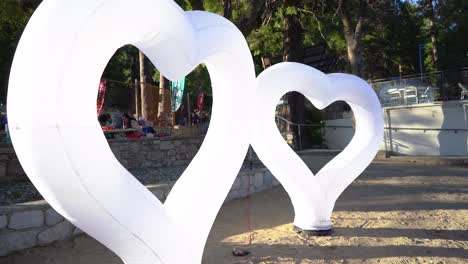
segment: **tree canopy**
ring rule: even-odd
[[[334,1],[319,0],[178,0],[177,3],[186,10],[204,10],[216,13],[233,21],[246,36],[252,52],[258,73],[263,70],[260,58],[265,56],[288,55],[293,44],[297,48],[325,44],[338,58],[337,71],[355,73],[366,79],[383,78],[419,72],[418,45],[423,44],[424,66],[425,71],[460,68],[468,66],[468,1],[460,0],[341,0]],[[0,5],[0,101],[5,102],[9,71],[17,43],[30,17],[41,1],[37,0],[1,0]],[[138,50],[132,46],[125,46],[115,52],[102,77],[130,84],[138,77]],[[187,77],[187,89],[192,92],[210,91],[210,82],[208,72],[205,66],[201,65]],[[156,85],[159,81],[159,73],[153,68],[152,80]],[[118,97],[119,91],[109,91]],[[297,23],[291,29],[288,23]],[[298,43],[290,43],[289,38],[293,41]]]

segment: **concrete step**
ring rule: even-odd
[[[384,151],[379,151],[376,156],[374,160],[377,161],[393,162],[398,163],[413,163],[425,165],[442,166],[451,166],[464,167],[468,168],[468,156],[400,156],[392,155],[387,157]],[[312,150],[307,150],[297,151],[298,155],[303,156],[311,156],[327,158],[331,158],[339,154],[342,150],[316,149],[310,149]]]
[[[468,156],[391,156],[387,158],[383,157],[379,157],[375,159],[381,161],[398,162],[415,163],[420,164],[438,166],[456,166],[461,167],[468,168]]]

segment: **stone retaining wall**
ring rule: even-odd
[[[157,139],[153,138],[131,139],[122,139],[110,140],[109,144],[114,154],[123,166],[129,170],[137,169],[175,166],[188,165],[198,151],[203,141],[203,137],[194,137],[192,138],[179,138]]]
[[[84,233],[66,220],[53,209],[44,201],[33,202],[8,206],[0,207],[0,256],[4,256],[13,252],[38,246],[42,246],[50,244],[56,241],[70,239],[77,235]],[[226,201],[247,197],[249,194],[262,191],[273,187],[280,184],[265,167],[251,170],[245,169],[240,172],[231,189]],[[151,185],[147,186],[152,193],[162,201],[164,202],[175,182],[165,184]]]
[[[0,144],[0,182],[20,180],[24,180],[27,178],[20,164],[12,146],[8,144]]]
[[[114,154],[124,167],[130,170],[135,169],[154,168],[170,166],[175,166],[188,165],[198,151],[203,141],[203,137],[193,137],[191,138],[169,138],[163,139],[153,138],[131,139],[121,139],[109,140],[109,144]],[[27,180],[27,177],[22,168],[11,145],[4,144],[0,144],[0,183],[8,181],[16,181]]]

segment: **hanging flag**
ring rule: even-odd
[[[180,107],[182,103],[184,93],[185,85],[185,78],[183,78],[179,80],[174,82],[171,82],[171,86],[172,112],[176,112]]]
[[[101,80],[99,84],[97,99],[97,115],[100,115],[104,105],[106,92],[107,86],[107,81],[103,80]]]
[[[197,108],[199,111],[203,110],[204,103],[205,97],[205,93],[202,92],[198,97],[197,100]]]

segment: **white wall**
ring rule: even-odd
[[[344,149],[345,147],[350,141],[354,134],[354,130],[352,127],[352,121],[350,117],[345,119],[326,120],[326,128],[324,129],[325,133],[325,140],[327,145],[329,149]],[[337,126],[339,127],[332,127]]]
[[[382,144],[381,149],[391,151],[397,154],[404,155],[433,155],[456,156],[468,156],[468,131],[454,131],[458,129],[468,129],[468,101],[453,101],[433,104],[423,104],[411,106],[388,107],[383,109],[386,129],[385,136],[385,144]],[[325,129],[325,138],[329,147],[335,149],[343,149],[352,138],[353,132],[351,125],[351,118],[345,119],[330,120],[326,121],[327,126],[349,126],[345,128],[335,128],[329,127]],[[432,129],[443,129],[441,130],[430,130]]]

